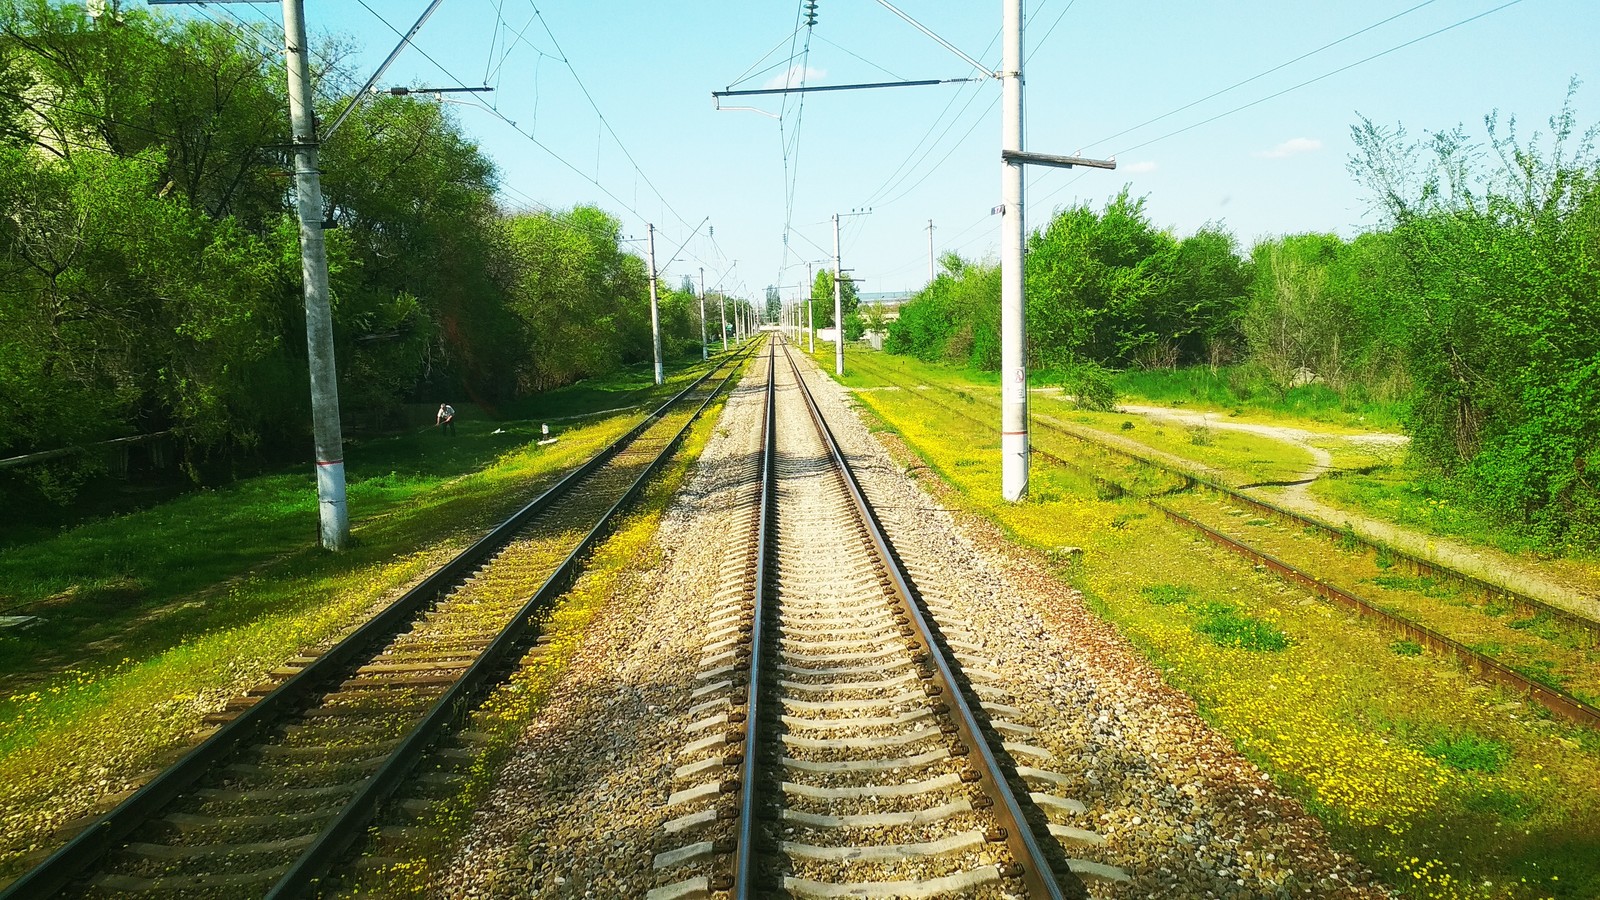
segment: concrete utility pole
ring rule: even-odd
[[[706,325],[704,268],[699,267],[699,297],[701,340],[702,346],[702,361],[708,360],[709,356]]]
[[[650,275],[649,292],[654,361],[654,384],[661,385],[664,380],[661,339],[660,335],[657,290],[657,273],[655,260],[654,231],[653,224],[648,224],[648,251]]]
[[[834,281],[833,285],[834,301],[834,315],[836,331],[835,351],[836,375],[841,377],[844,373],[842,305],[842,293],[841,278],[842,272],[840,254],[840,216],[836,212],[833,216],[834,244]]]
[[[308,43],[303,0],[283,0],[288,90],[294,154],[294,174],[301,249],[319,507],[321,545],[330,550],[344,550],[350,537],[329,290],[313,90],[308,63]]]
[[[814,303],[815,295],[813,268],[812,264],[808,261],[807,266],[808,273],[807,280],[807,324],[809,347],[809,352],[814,354],[815,347]]]
[[[1023,152],[1023,0],[1003,0],[1002,125],[1002,215],[1000,247],[1002,273],[1001,320],[1002,428],[1002,493],[1005,500],[1016,502],[1025,499],[1028,487],[1030,454],[1028,424],[1027,358],[1023,263],[1025,227],[1023,162],[1019,159],[1004,159],[1005,152]]]
[[[929,278],[930,284],[936,280],[933,231],[934,233],[934,224],[931,218],[928,223],[928,229],[929,239],[928,243],[929,253]]]

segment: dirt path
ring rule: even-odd
[[[1407,435],[1381,432],[1373,432],[1355,435],[1329,432],[1320,432],[1302,428],[1233,421],[1215,415],[1176,410],[1165,407],[1122,403],[1119,409],[1155,420],[1249,433],[1291,444],[1309,453],[1313,459],[1313,466],[1301,474],[1300,483],[1287,486],[1286,493],[1305,496],[1310,483],[1335,468],[1332,453],[1312,442],[1337,440],[1374,453],[1396,452],[1408,445],[1410,439]]]
[[[1354,435],[1292,427],[1228,421],[1225,417],[1147,405],[1123,404],[1119,409],[1159,421],[1246,432],[1291,444],[1312,454],[1314,464],[1293,484],[1241,488],[1292,510],[1337,526],[1348,524],[1358,535],[1550,602],[1581,615],[1600,619],[1600,584],[1555,573],[1539,563],[1492,548],[1427,533],[1324,503],[1309,494],[1310,484],[1334,468],[1331,452],[1311,442],[1339,440],[1375,453],[1398,452],[1410,442],[1406,435],[1378,432]],[[1137,445],[1145,456],[1159,453],[1130,438],[1115,442]],[[1180,462],[1183,467],[1219,475],[1216,468]],[[1158,454],[1169,462],[1177,460],[1168,454]]]

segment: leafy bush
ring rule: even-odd
[[[1116,396],[1111,373],[1100,365],[1089,360],[1075,359],[1062,368],[1059,375],[1060,383],[1064,391],[1072,396],[1075,406],[1081,410],[1108,412],[1115,408]]]

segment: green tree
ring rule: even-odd
[[[1353,129],[1356,146],[1350,170],[1372,192],[1376,209],[1389,229],[1373,252],[1373,303],[1380,305],[1416,388],[1412,413],[1413,453],[1418,460],[1453,479],[1486,508],[1551,539],[1600,545],[1600,491],[1592,473],[1600,464],[1600,328],[1600,223],[1600,162],[1595,153],[1596,128],[1579,131],[1570,91],[1567,102],[1549,121],[1549,136],[1521,137],[1515,121],[1486,116],[1487,147],[1473,143],[1460,126],[1413,143],[1401,127],[1385,128],[1365,119]]]
[[[812,295],[815,303],[816,328],[831,328],[834,324],[833,314],[834,280],[832,271],[824,270],[817,273],[814,279]],[[858,291],[853,280],[847,274],[840,283],[841,307],[842,313],[847,319],[854,312],[860,303]]]

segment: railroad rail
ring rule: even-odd
[[[740,370],[749,346],[706,372],[621,436],[323,654],[293,661],[237,709],[237,714],[171,766],[0,892],[0,900],[29,900],[61,894],[296,897],[310,892],[367,828],[380,803],[402,784],[435,743],[460,721],[484,688],[496,682],[525,647],[538,616],[580,575],[587,551],[606,535],[652,474],[669,458],[695,421]]]
[[[1072,787],[1073,779],[1041,768],[1013,765],[1017,755],[1049,760],[1049,751],[1020,742],[1033,728],[1012,719],[1020,715],[970,652],[978,649],[948,609],[936,616],[906,572],[792,357],[778,340],[767,355],[759,476],[752,485],[747,550],[735,572],[740,579],[716,597],[680,759],[656,865],[659,883],[649,900],[669,900],[727,892],[737,900],[778,895],[802,897],[1085,896],[1080,876],[1121,880],[1128,876],[1111,866],[1069,858],[1066,847],[1104,842],[1092,831],[1052,820],[1084,815],[1083,803],[1047,792]]]
[[[1477,677],[1522,693],[1551,712],[1575,724],[1600,729],[1600,709],[1558,687],[1540,682],[1480,651],[1409,618],[1402,616],[1237,538],[1186,515],[1151,496],[1143,496],[1119,482],[1035,445],[1031,452],[1091,480],[1117,495],[1133,496],[1178,525],[1318,595],[1388,627],[1392,632],[1438,652],[1452,655]],[[1242,493],[1223,484],[1045,421],[1044,427],[1085,444],[1178,477],[1189,487],[1200,487],[1284,519],[1345,538],[1349,533]],[[1600,634],[1600,624],[1533,598],[1379,544],[1358,538],[1367,548],[1383,550],[1412,564],[1418,571],[1446,577],[1510,600],[1514,605],[1583,627],[1589,634]],[[987,428],[993,424],[947,403],[938,403],[940,408]],[[884,378],[902,390],[913,389]],[[933,386],[936,391],[949,392],[945,387]]]

